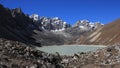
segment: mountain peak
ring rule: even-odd
[[[35,21],[38,21],[39,19],[39,15],[37,14],[33,14],[29,17],[31,18]]]
[[[53,31],[53,32],[65,30],[65,29],[70,27],[70,24],[69,24],[58,17],[51,18],[45,17],[41,17],[37,14],[33,14],[29,17],[32,19],[34,20],[32,21],[37,21],[37,22],[40,26],[41,28],[39,29],[46,30]]]
[[[59,18],[60,17],[55,17],[52,19],[54,19],[58,20]]]
[[[78,20],[73,27],[77,27],[81,29],[86,30],[96,29],[102,26],[102,24],[98,22],[89,22],[89,20]]]

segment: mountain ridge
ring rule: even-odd
[[[119,23],[110,23],[106,25],[104,25],[98,22],[94,23],[92,23],[87,20],[79,20],[74,24],[76,25],[71,26],[71,25],[62,20],[57,17],[53,18],[43,17],[39,17],[39,15],[33,15],[29,16],[29,15],[23,13],[21,9],[21,8],[12,9],[4,8],[1,4],[0,7],[0,21],[0,31],[1,29],[0,37],[9,39],[17,41],[20,41],[28,44],[31,43],[33,45],[39,45],[37,46],[46,45],[55,45],[72,44],[99,44],[108,45],[109,42],[110,44],[119,42],[119,35],[116,35],[119,28]],[[119,20],[115,21],[118,22],[119,22]],[[114,36],[113,39],[112,38],[113,35]],[[102,40],[105,39],[107,40]],[[115,36],[116,38],[114,38]],[[110,34],[111,33],[113,34]],[[107,38],[108,37],[110,38]]]
[[[80,40],[81,37],[82,39],[82,35],[79,39],[76,39],[80,41],[76,41],[80,44],[86,44],[84,43],[93,44],[107,45],[112,45],[120,42],[119,39],[120,39],[119,26],[120,28],[119,22],[120,24],[120,19],[118,19],[110,23],[105,25],[101,28],[96,30],[92,33],[88,33],[90,34],[85,37],[84,35],[83,38],[85,38]],[[82,41],[83,40],[85,41]]]

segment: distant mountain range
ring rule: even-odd
[[[17,8],[13,9],[5,8],[1,5],[0,6],[0,38],[5,38],[10,40],[19,41],[24,43],[27,44],[40,46],[47,45],[55,45],[72,44],[106,44],[104,45],[114,44],[120,42],[119,39],[119,21],[120,23],[119,18],[117,21],[104,25],[99,22],[94,22],[96,23],[90,22],[87,20],[78,20],[74,25],[70,25],[70,24],[60,19],[59,17],[51,18],[39,16],[38,14],[33,14],[29,16],[29,15],[23,13],[21,9],[22,8]]]
[[[51,18],[45,17],[41,17],[37,14],[32,14],[30,17],[33,21],[34,22],[39,24],[41,29],[43,30],[47,30],[55,32],[58,31],[62,31],[68,28],[74,27],[79,28],[83,30],[91,30],[96,29],[102,26],[102,25],[104,25],[99,22],[94,22],[96,23],[90,22],[87,20],[78,20],[73,26],[66,22],[62,20],[58,17]]]
[[[66,29],[67,28],[71,27],[70,24],[69,24],[66,22],[57,17],[53,18],[44,17],[40,17],[40,16],[36,14],[32,14],[30,17],[34,22],[39,24],[41,29],[51,31],[61,31]]]

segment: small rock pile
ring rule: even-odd
[[[0,39],[0,68],[61,68],[63,67],[60,62],[61,62],[61,58],[60,56],[56,54],[56,55],[45,53],[41,51],[33,49],[32,47],[27,46],[24,44],[16,41],[12,41],[4,39]]]

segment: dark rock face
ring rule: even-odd
[[[3,38],[10,39],[11,40],[15,40],[26,43],[27,44],[32,44],[32,45],[36,43],[34,39],[32,39],[31,35],[33,34],[33,30],[35,27],[35,25],[29,17],[24,14],[20,8],[12,9],[12,10],[5,8],[1,5],[0,6],[0,29],[1,33],[0,31],[0,37]]]
[[[11,10],[12,12],[12,17],[16,17],[16,15],[22,15],[23,13],[21,9],[22,8],[16,8]]]

